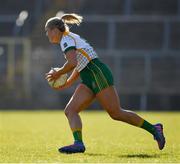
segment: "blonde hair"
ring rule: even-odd
[[[83,19],[83,17],[74,13],[70,13],[72,14],[66,14],[62,15],[61,19],[65,22],[63,23],[69,24],[73,24],[80,25]]]
[[[67,24],[75,24],[79,26],[81,24],[83,17],[74,13],[69,13],[71,14],[65,14],[60,17],[53,17],[47,20],[46,24],[45,25],[45,31],[48,28],[54,29],[52,28],[57,28],[62,32],[69,30],[69,28]]]

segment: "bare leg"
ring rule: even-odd
[[[163,125],[159,123],[155,125],[153,125],[148,122],[139,116],[135,113],[131,111],[124,110],[120,107],[120,103],[119,98],[116,91],[114,87],[111,86],[103,90],[99,93],[96,96],[99,101],[103,107],[109,114],[113,119],[125,122],[132,125],[140,127],[146,130],[151,133],[154,137],[158,144],[159,149],[161,150],[164,148],[165,144],[165,138],[163,132]]]
[[[70,127],[72,130],[74,138],[74,142],[75,141],[73,145],[70,145],[59,148],[59,152],[64,153],[82,153],[85,151],[85,147],[82,138],[82,131],[81,133],[82,128],[82,124],[81,119],[78,113],[82,110],[84,109],[94,100],[95,96],[91,90],[83,84],[80,84],[76,89],[73,95],[70,100],[65,109],[65,113],[69,122]]]
[[[66,105],[65,109],[65,113],[68,119],[70,127],[73,131],[75,130],[82,129],[82,123],[80,117],[78,113],[82,110],[84,109],[92,103],[93,99],[94,101],[95,96],[92,91],[83,84],[80,84],[76,89],[68,104]]]
[[[123,110],[120,106],[119,96],[118,95],[116,89],[112,86],[103,90],[99,93],[96,96],[98,100],[102,106],[114,120],[117,120],[125,122],[135,126],[141,126],[144,120],[139,116],[135,113],[131,111],[125,110]]]

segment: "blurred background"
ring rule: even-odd
[[[22,0],[0,0],[1,3],[0,8],[0,109],[63,109],[73,93],[75,86],[61,92],[52,90],[45,79],[45,73],[49,71],[51,67],[60,67],[65,61],[62,53],[58,45],[51,45],[45,35],[44,26],[47,19],[63,12],[68,13],[74,12],[83,16],[85,21],[78,27],[72,26],[71,31],[79,34],[89,42],[95,49],[102,60],[109,65],[112,70],[118,92],[120,96],[122,107],[137,110],[152,110],[156,111],[173,110],[180,110],[180,0],[32,0],[28,1]],[[100,109],[99,103],[95,102],[90,108],[95,109]]]

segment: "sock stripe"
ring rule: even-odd
[[[72,132],[78,131],[82,131],[82,129],[80,128],[75,128],[71,130],[73,131]]]
[[[138,126],[138,127],[142,127],[142,125],[143,125],[145,120],[143,119],[142,119]]]

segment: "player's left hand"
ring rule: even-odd
[[[52,81],[57,79],[62,75],[58,73],[60,72],[54,71],[51,73],[46,73],[45,76],[47,77],[44,77],[50,81]]]

